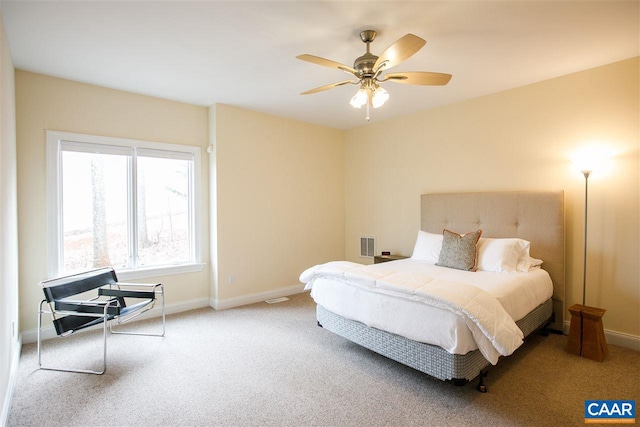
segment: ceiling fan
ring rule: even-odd
[[[307,54],[299,55],[295,58],[316,64],[340,70],[353,75],[357,80],[347,80],[318,87],[301,93],[303,95],[311,94],[348,84],[360,85],[360,88],[350,101],[351,105],[356,108],[366,105],[367,111],[366,119],[369,120],[369,107],[378,108],[384,104],[390,96],[379,84],[388,81],[405,84],[420,85],[446,85],[453,76],[449,74],[430,72],[414,72],[382,73],[408,59],[421,49],[427,42],[414,34],[407,34],[388,47],[380,56],[373,55],[370,51],[370,44],[375,38],[377,33],[373,30],[365,30],[360,33],[361,40],[366,44],[366,53],[355,60],[352,67],[327,59]]]

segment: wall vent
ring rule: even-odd
[[[376,246],[376,238],[372,236],[360,236],[360,257],[373,258],[375,254]]]

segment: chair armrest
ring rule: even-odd
[[[154,288],[163,285],[160,283],[136,283],[120,282],[116,282],[108,285],[108,286],[112,286],[133,287],[144,287],[149,288],[153,287]]]
[[[99,289],[99,295],[107,296],[122,297],[126,297],[148,299],[155,299],[155,292],[151,291],[124,290],[111,288],[103,288],[105,287]]]
[[[133,288],[136,290],[140,290],[140,288],[145,289],[149,289],[157,294],[163,294],[163,285],[160,283],[151,283],[153,284],[145,283],[134,283],[118,282],[114,282],[116,283],[111,283],[102,287],[102,288],[107,289],[112,289]]]
[[[107,310],[107,314],[112,315],[119,315],[120,311],[120,307],[116,299],[108,299],[110,300],[102,301],[68,300],[58,300],[54,302],[55,311],[60,311],[91,314],[104,315],[105,311],[105,306],[108,306]]]

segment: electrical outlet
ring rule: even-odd
[[[235,275],[229,275],[228,278],[228,284],[234,284],[235,282]]]

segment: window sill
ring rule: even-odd
[[[135,270],[115,270],[119,281],[131,280],[180,274],[202,271],[205,265],[204,263],[195,263],[191,264],[184,264],[172,266],[161,266],[137,269]]]

